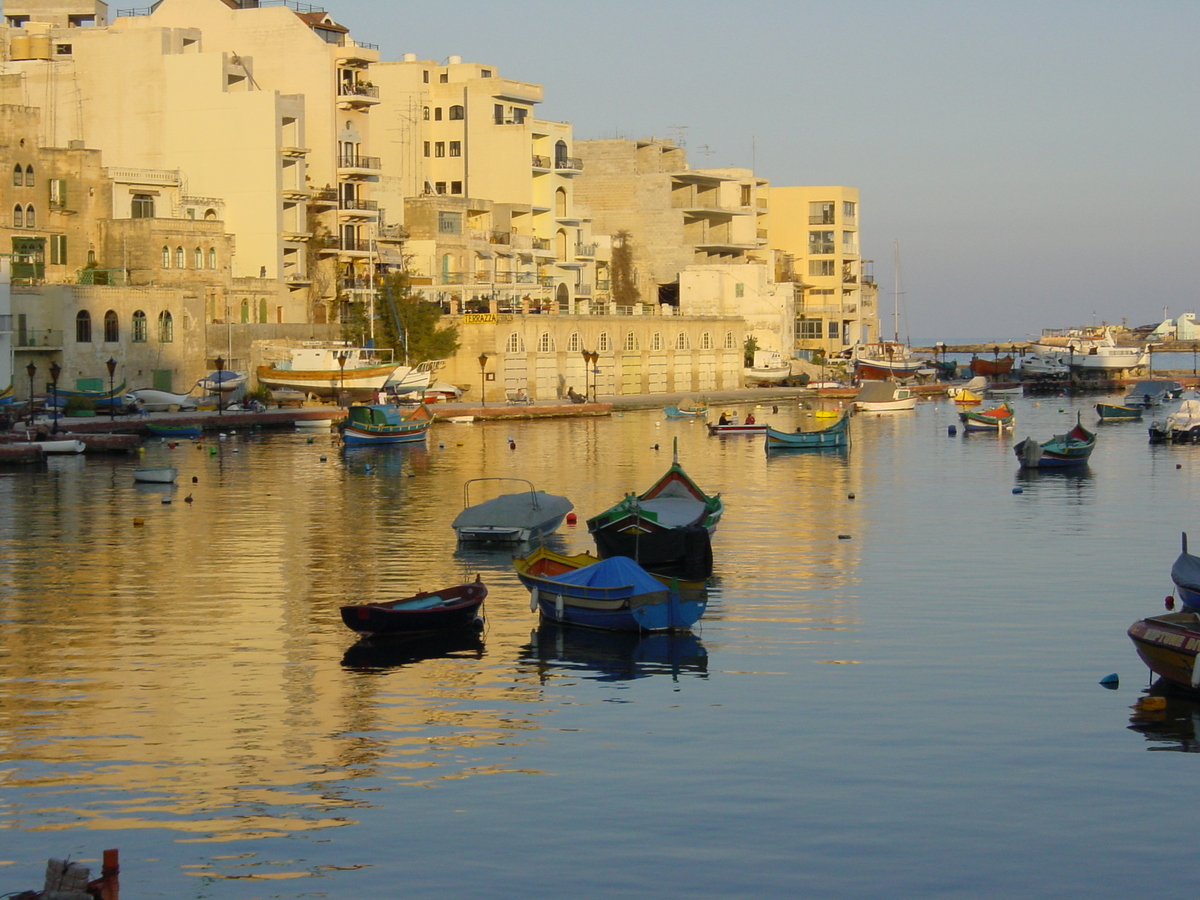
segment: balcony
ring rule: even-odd
[[[538,276],[533,272],[518,272],[514,274],[514,283],[519,284],[536,284]]]
[[[544,287],[555,287],[557,283],[557,279],[553,276],[541,275],[537,275],[537,284]]]
[[[283,188],[280,192],[281,196],[287,201],[298,202],[307,200],[310,196],[309,191],[299,188]]]
[[[832,213],[827,214],[817,215],[810,215],[808,219],[808,225],[829,225],[831,226],[836,224]]]
[[[364,109],[379,103],[379,89],[372,85],[356,82],[354,83],[340,83],[338,94],[338,106],[343,109]]]
[[[556,171],[564,173],[572,173],[582,171],[583,167],[583,162],[581,158],[571,157],[557,157],[554,161],[554,167]]]
[[[531,242],[533,251],[551,252],[551,242],[549,239],[535,238]]]
[[[542,155],[532,155],[532,168],[547,171],[552,170],[552,162],[551,157]]]
[[[63,349],[63,330],[43,329],[41,330],[18,330],[12,334],[12,344],[15,350],[28,349]]]
[[[592,285],[588,284],[577,284],[575,287],[575,292],[576,296],[590,296],[592,293]]]
[[[290,288],[300,288],[308,286],[312,283],[312,279],[307,275],[297,272],[285,273],[284,280],[285,284]]]
[[[380,158],[367,156],[341,156],[338,161],[338,175],[348,177],[366,177],[380,174],[382,168]]]
[[[307,155],[310,151],[308,148],[285,146],[280,148],[281,155],[288,158],[301,158]]]
[[[404,226],[392,224],[394,225],[383,225],[379,227],[377,235],[377,240],[391,242],[402,242],[408,239],[409,235],[407,230]]]
[[[378,205],[377,201],[352,198],[342,198],[339,202],[339,218],[360,218],[365,219],[378,217]]]
[[[311,191],[308,196],[308,202],[310,206],[317,207],[335,207],[338,203],[338,197],[336,189],[332,188],[322,188]]]
[[[577,258],[591,258],[595,256],[597,247],[597,243],[577,243],[574,248],[574,253]]]
[[[338,61],[350,66],[364,66],[369,63],[378,61],[378,45],[371,43],[357,41],[345,36],[341,42],[335,56]]]
[[[372,292],[376,289],[372,279],[360,277],[345,276],[338,279],[338,287],[340,291],[353,293]]]

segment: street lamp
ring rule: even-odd
[[[342,353],[338,355],[338,360],[340,372],[339,380],[340,384],[339,395],[339,405],[345,401],[344,378],[344,370],[346,362],[346,353]]]
[[[218,356],[215,360],[215,364],[217,368],[216,394],[217,404],[217,410],[219,415],[223,415],[223,410],[221,398],[221,393],[219,389],[223,384],[223,372],[225,361],[222,357]]]
[[[37,370],[36,366],[31,360],[26,367],[26,369],[29,379],[29,423],[32,427],[33,421],[34,399],[34,378]]]
[[[592,398],[593,402],[597,402],[596,382],[597,366],[599,355],[597,351],[588,351],[584,350],[583,354],[585,362],[592,377]],[[588,372],[585,369],[585,394],[587,391],[587,376]]]
[[[481,372],[481,406],[486,406],[486,383],[485,370],[488,358],[487,353],[481,353],[477,360],[479,364]]]
[[[117,362],[114,358],[110,357],[106,364],[108,370],[110,382],[109,402],[110,412],[110,423],[115,422],[115,415],[116,403],[114,393],[114,379]]]
[[[54,420],[51,433],[55,435],[58,431],[58,426],[59,416],[57,402],[57,385],[59,377],[61,373],[61,368],[56,361],[51,364],[50,371],[52,382],[52,403]]]

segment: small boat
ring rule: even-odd
[[[344,342],[304,342],[300,347],[268,348],[268,352],[278,358],[272,363],[257,367],[258,383],[270,388],[295,390],[327,398],[334,397],[343,392],[362,397],[371,396],[383,389],[398,367],[398,363],[385,358],[387,351],[356,347]]]
[[[705,423],[710,435],[765,434],[768,427],[766,423],[757,423],[752,416],[748,416],[746,421],[739,423],[735,421],[729,421],[724,424]]]
[[[706,417],[708,410],[708,404],[702,400],[694,400],[684,399],[677,405],[665,407],[664,412],[668,418],[701,418]]]
[[[608,683],[644,678],[657,674],[668,675],[675,679],[682,675],[704,675],[707,671],[707,651],[698,637],[691,631],[644,633],[577,628],[543,620],[530,634],[529,644],[521,648],[519,662],[534,665],[543,682],[556,671],[571,677],[593,677]]]
[[[595,541],[601,557],[627,556],[651,571],[693,579],[707,578],[712,572],[711,537],[725,509],[720,494],[709,495],[699,488],[679,465],[677,439],[675,439],[672,466],[650,488],[640,494],[629,493],[615,505],[588,520],[587,526]]]
[[[478,576],[474,582],[456,585],[434,592],[420,592],[412,596],[388,602],[342,606],[340,610],[342,621],[350,629],[361,635],[407,635],[468,627],[478,618],[478,610],[489,592]]]
[[[789,433],[767,427],[765,447],[768,453],[775,450],[840,448],[848,445],[850,441],[849,423],[850,413],[846,410],[837,421],[825,428],[808,432],[800,431]]]
[[[102,405],[106,407],[115,403],[123,406],[126,382],[122,380],[121,384],[109,390],[77,390],[65,389],[60,387],[52,391],[46,398],[46,405],[65,406],[69,399],[80,399],[91,400],[94,405]]]
[[[148,412],[157,412],[168,411],[172,406],[182,409],[195,409],[199,401],[188,393],[180,394],[152,389],[139,389],[129,393],[139,407]]]
[[[1180,397],[1184,389],[1178,381],[1161,380],[1146,380],[1137,382],[1125,396],[1123,402],[1123,406],[1148,408],[1162,405]]]
[[[959,405],[973,405],[982,403],[984,392],[987,388],[987,378],[980,376],[976,376],[959,386],[947,388],[947,397]]]
[[[1102,422],[1111,422],[1133,420],[1141,420],[1143,413],[1143,407],[1132,407],[1114,404],[1096,403],[1095,408]]]
[[[1186,688],[1200,690],[1200,668],[1196,664],[1196,656],[1200,646],[1200,613],[1191,609],[1154,616],[1134,622],[1128,630],[1128,635],[1133,642],[1138,655],[1154,673]]]
[[[1151,443],[1200,443],[1200,400],[1189,399],[1182,402],[1178,410],[1168,415],[1165,420],[1152,422],[1149,433]]]
[[[791,376],[791,364],[783,358],[779,351],[773,351],[755,350],[754,355],[753,365],[743,369],[743,376],[746,381],[752,383],[777,383],[785,380]]]
[[[299,419],[295,421],[295,427],[299,429],[306,429],[319,430],[331,428],[334,424],[334,419],[330,418],[313,418],[311,419]]]
[[[1185,608],[1195,611],[1200,611],[1200,557],[1189,554],[1187,535],[1185,531],[1182,535],[1181,552],[1173,564],[1171,571],[1171,578],[1176,587],[1181,602]]]
[[[207,376],[199,381],[197,385],[206,391],[221,393],[233,392],[244,385],[248,378],[248,374],[227,369],[220,369],[212,372]]]
[[[1077,416],[1077,424],[1067,433],[1053,436],[1048,442],[1040,443],[1028,437],[1014,446],[1014,452],[1019,460],[1022,468],[1058,468],[1081,465],[1087,463],[1096,443],[1096,435],[1084,428],[1079,422]]]
[[[14,387],[11,382],[10,385],[2,391],[0,391],[0,405],[6,406],[14,403],[15,398],[14,391]]]
[[[1070,373],[1069,367],[1057,354],[1047,353],[1034,353],[1024,356],[1021,360],[1019,368],[1022,377],[1035,379],[1066,378]]]
[[[402,410],[396,406],[388,404],[350,406],[347,418],[339,424],[346,447],[406,443],[423,441],[432,420],[432,416],[424,403],[410,410]]]
[[[985,395],[991,397],[1018,397],[1022,396],[1024,390],[1022,385],[1018,383],[991,383],[984,390]]]
[[[463,390],[455,385],[441,381],[430,384],[424,391],[424,398],[430,402],[452,402],[461,398]]]
[[[1015,413],[1013,407],[1007,402],[1003,402],[999,406],[983,410],[963,410],[958,413],[965,431],[999,431],[1012,428],[1015,422]]]
[[[936,370],[926,361],[914,358],[908,345],[896,340],[854,345],[851,350],[855,376],[861,380],[871,380],[891,378],[913,378],[936,374]]]
[[[618,631],[669,631],[687,629],[702,617],[707,604],[707,595],[703,588],[697,589],[665,585],[627,556],[615,556],[600,560],[587,554],[568,557],[539,547],[530,555],[513,561],[518,578],[531,592],[530,604],[544,619],[561,623]]]
[[[174,483],[178,475],[178,469],[174,467],[141,467],[134,469],[133,474],[134,481],[144,483],[167,484]]]
[[[1007,374],[1012,370],[1014,363],[1014,358],[1010,355],[992,360],[976,357],[972,358],[968,365],[973,375],[978,376],[988,376],[993,377]]]
[[[451,524],[460,541],[494,541],[518,543],[534,540],[555,531],[574,506],[568,498],[535,490],[532,483],[524,479],[501,477],[485,477],[467,480],[464,485],[464,508]],[[488,481],[517,482],[528,485],[529,490],[499,495],[482,503],[470,504],[470,485]]]
[[[179,440],[194,439],[202,436],[204,430],[198,425],[171,425],[164,423],[146,422],[145,427],[151,435],[171,439]]]
[[[874,412],[906,411],[915,409],[918,398],[910,389],[901,387],[891,382],[875,381],[868,381],[863,383],[853,402],[854,408],[865,411]]]
[[[72,439],[58,440],[49,440],[33,441],[32,443],[41,448],[42,452],[46,454],[78,454],[83,453],[86,449],[86,444],[81,440]]]

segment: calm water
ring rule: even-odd
[[[1200,447],[1148,447],[1144,424],[1104,425],[1090,468],[1073,475],[1018,474],[1010,437],[947,435],[954,407],[926,402],[915,413],[856,417],[850,452],[764,456],[761,437],[709,438],[701,427],[646,411],[606,419],[435,427],[427,449],[337,452],[326,434],[233,435],[214,451],[149,443],[142,460],[181,468],[174,492],[132,484],[133,458],[52,460],[45,470],[0,474],[0,892],[39,885],[47,856],[95,859],[105,847],[121,848],[125,894],[142,898],[406,898],[1133,897],[1153,874],[1156,895],[1181,896],[1195,886],[1177,798],[1200,775],[1200,757],[1165,751],[1196,750],[1195,707],[1178,700],[1150,721],[1130,710],[1149,681],[1124,632],[1131,621],[1161,609],[1181,530],[1195,527]],[[580,519],[651,483],[668,466],[673,436],[689,473],[727,498],[709,611],[694,636],[633,638],[541,627],[503,552],[456,551],[450,527],[468,477],[512,475],[573,499]],[[481,643],[385,653],[362,651],[339,622],[337,606],[444,585],[480,572],[491,589]],[[1090,399],[1019,401],[1017,436],[1047,437],[1093,415]],[[790,403],[757,415],[792,428],[803,414]],[[555,538],[559,550],[592,547],[580,525]],[[1117,692],[1096,684],[1108,672],[1122,675]]]

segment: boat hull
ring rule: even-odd
[[[174,483],[178,475],[178,469],[171,467],[149,467],[145,468],[136,468],[133,473],[134,482],[146,483],[167,484]]]
[[[1011,405],[1005,403],[998,407],[983,411],[965,410],[960,412],[959,416],[965,431],[991,431],[996,432],[1012,428],[1015,422],[1015,415]]]
[[[1066,435],[1058,435],[1043,444],[1027,438],[1014,446],[1014,452],[1023,468],[1064,468],[1083,465],[1087,463],[1095,446],[1096,436],[1078,424]]]
[[[477,581],[452,587],[433,593],[423,592],[391,603],[343,606],[340,610],[342,620],[346,627],[361,635],[402,635],[458,629],[469,627],[478,616],[478,611],[488,592],[482,583]]]
[[[1115,421],[1141,420],[1143,413],[1143,407],[1132,407],[1114,404],[1097,403],[1095,408],[1101,420],[1106,422]]]
[[[201,426],[189,425],[172,426],[158,423],[147,422],[145,426],[148,432],[154,436],[177,439],[193,439],[201,437],[203,433]]]
[[[721,436],[726,435],[749,434],[766,434],[768,426],[764,424],[753,423],[749,424],[730,424],[724,425],[707,423],[707,428],[710,435],[716,435]]]
[[[1196,656],[1200,648],[1200,616],[1195,612],[1189,611],[1150,617],[1133,623],[1127,632],[1140,658],[1156,674],[1186,688],[1195,689],[1199,687],[1196,668]]]
[[[765,446],[768,453],[774,450],[813,449],[841,448],[849,444],[849,415],[844,413],[839,420],[825,429],[807,432],[790,433],[778,431],[772,428],[767,428]]]
[[[665,414],[668,418],[703,418],[707,416],[707,407],[699,408],[682,408],[674,406],[669,406],[663,409]]]
[[[973,358],[969,364],[970,371],[977,376],[995,376],[1007,374],[1012,370],[1014,363],[1014,358],[1010,355],[994,360],[989,360],[981,358]]]
[[[381,391],[396,368],[395,364],[341,370],[295,370],[279,369],[272,366],[259,366],[257,372],[259,382],[271,388],[291,389],[327,398],[334,396],[341,391],[363,394]]]

